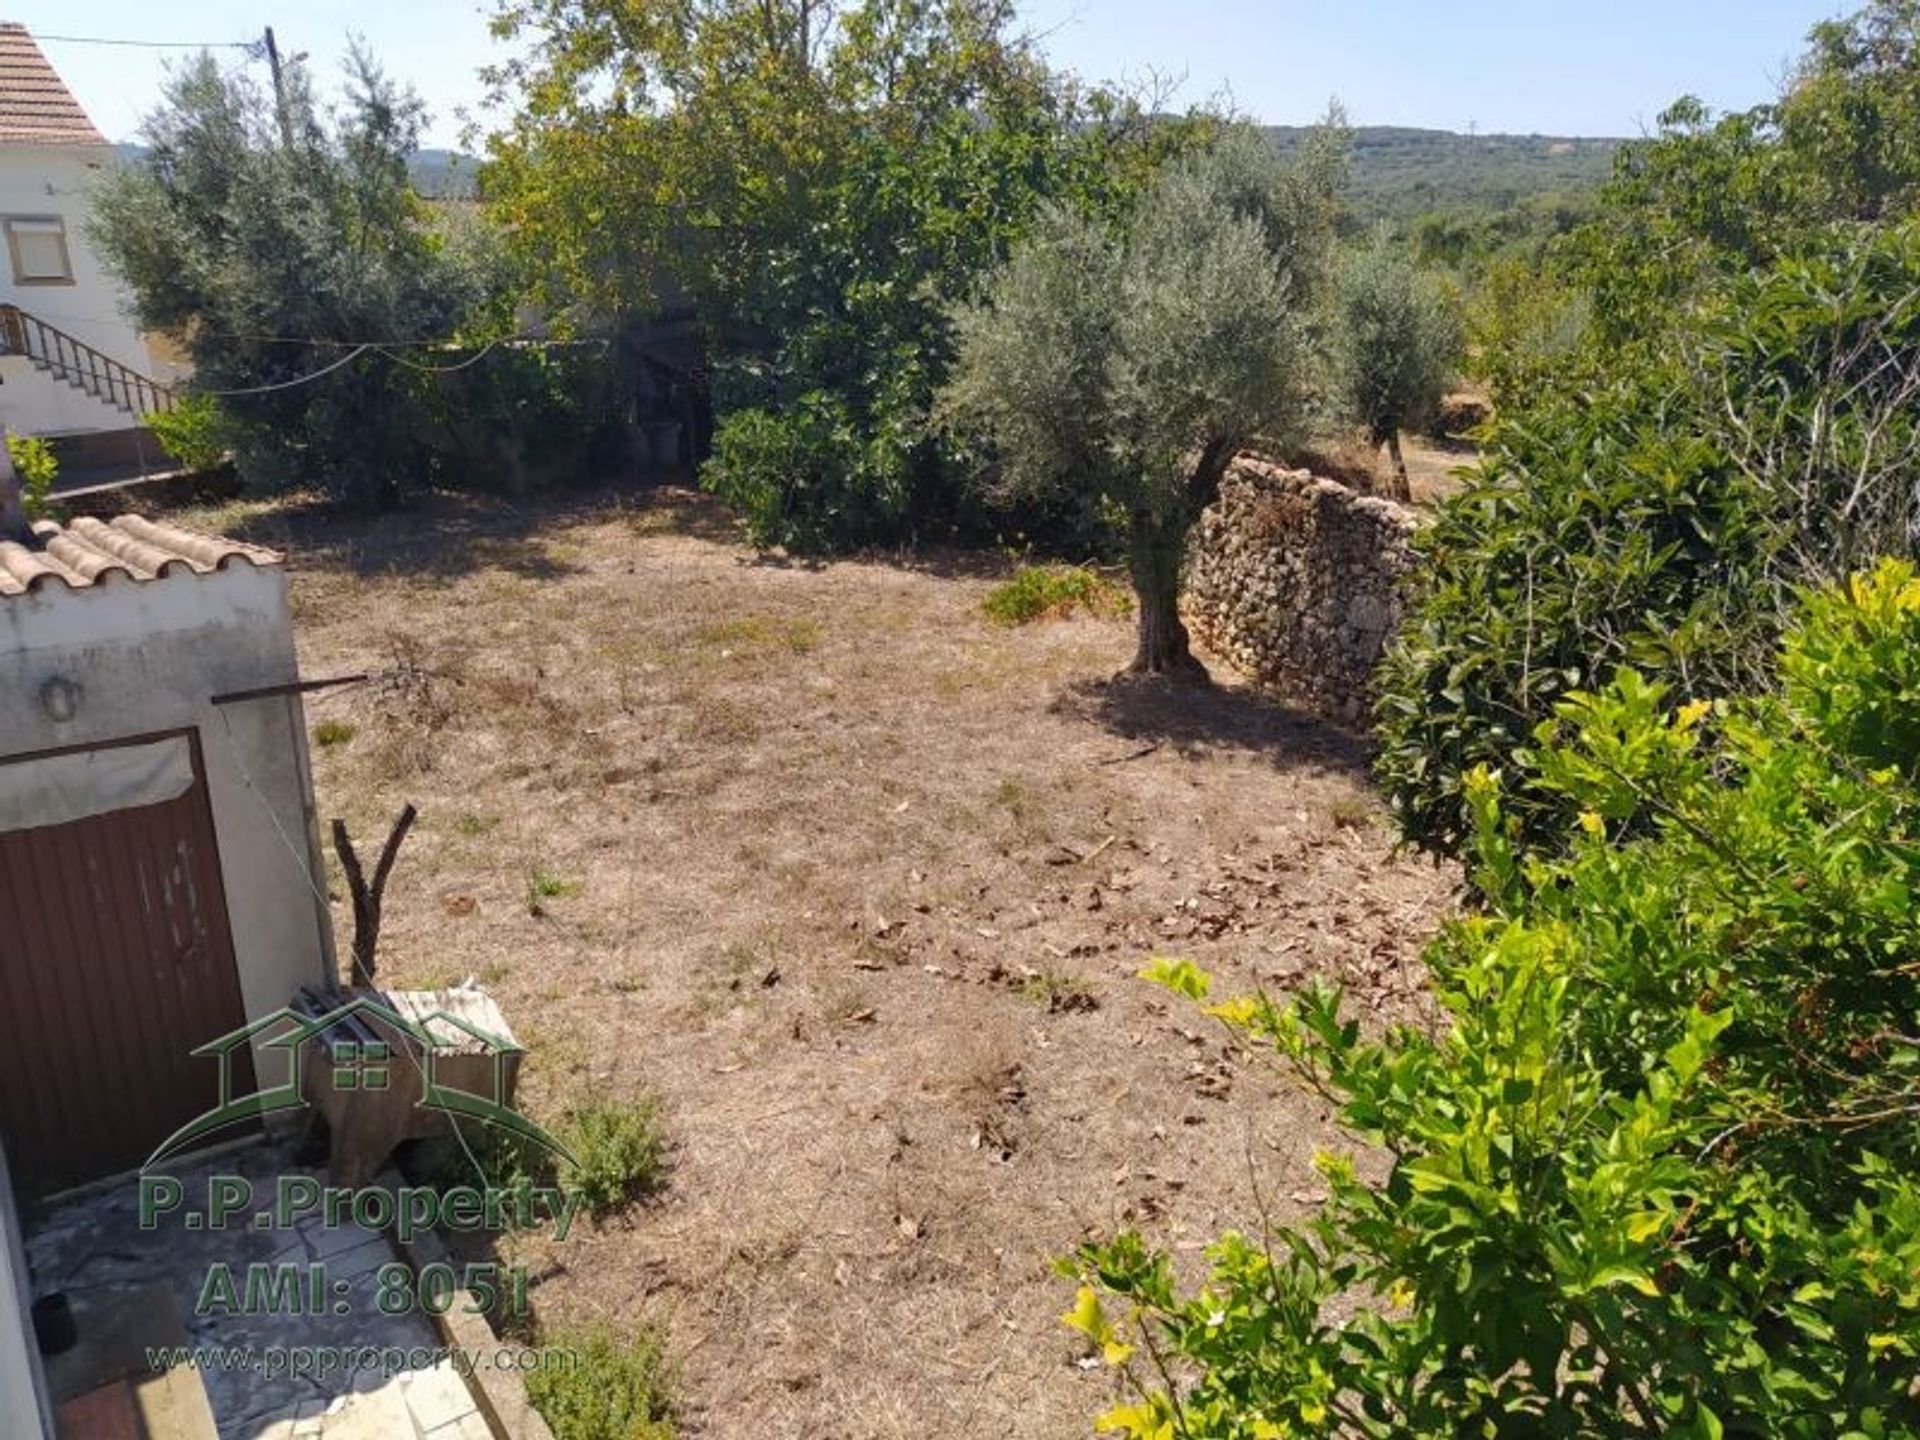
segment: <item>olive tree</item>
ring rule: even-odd
[[[1314,297],[1324,281],[1341,155],[1332,126],[1300,158],[1283,165],[1249,128],[1229,129],[1213,146],[1169,168],[1124,221],[1110,226],[1061,209],[1051,210],[985,285],[982,298],[956,314],[957,360],[941,403],[946,422],[980,436],[995,457],[988,486],[996,498],[1014,503],[1078,494],[1096,501],[1120,525],[1139,611],[1135,673],[1205,680],[1205,670],[1192,656],[1176,604],[1188,530],[1216,493],[1232,455],[1257,437],[1283,437],[1306,422]]]
[[[1375,447],[1386,446],[1394,466],[1397,499],[1410,500],[1410,487],[1399,438],[1401,431],[1425,422],[1438,406],[1461,347],[1460,323],[1446,296],[1382,235],[1342,265],[1337,284],[1335,343],[1345,401]]]
[[[108,270],[124,284],[141,328],[172,337],[192,357],[197,390],[220,395],[243,471],[255,477],[312,478],[368,506],[395,504],[426,469],[411,362],[360,342],[372,339],[408,346],[504,322],[507,272],[487,222],[437,212],[414,193],[407,170],[426,116],[418,98],[388,79],[357,43],[348,54],[346,93],[330,124],[302,69],[291,69],[277,98],[201,53],[168,74],[161,106],[145,120],[146,156],[104,177],[93,189],[89,235]]]

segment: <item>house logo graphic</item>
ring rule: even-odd
[[[574,1158],[562,1143],[505,1102],[508,1060],[523,1049],[444,1009],[414,1020],[400,1014],[378,995],[360,995],[312,1013],[287,1006],[192,1050],[192,1056],[216,1059],[219,1067],[219,1103],[173,1133],[149,1156],[141,1169],[149,1170],[234,1125],[309,1106],[306,1067],[318,1061],[328,1066],[327,1078],[336,1091],[378,1092],[405,1085],[418,1087],[415,1107],[495,1126],[547,1150],[571,1164]],[[283,1083],[236,1096],[233,1059],[244,1047],[285,1056]],[[441,1083],[441,1062],[454,1052],[470,1058],[476,1046],[489,1060],[490,1094]]]

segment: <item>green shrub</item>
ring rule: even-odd
[[[781,547],[804,553],[895,538],[912,500],[908,455],[886,435],[866,439],[842,400],[826,392],[815,390],[782,410],[755,408],[730,413],[715,432],[712,456],[701,471],[701,484],[741,514],[753,544]]]
[[[573,1158],[570,1163],[537,1141],[500,1127],[467,1123],[456,1137],[438,1137],[421,1143],[411,1154],[408,1171],[421,1183],[443,1188],[481,1183],[505,1189],[523,1183],[578,1192],[591,1215],[605,1215],[657,1191],[665,1181],[667,1144],[657,1099],[649,1093],[629,1102],[594,1095],[568,1106],[553,1133]]]
[[[152,412],[147,417],[147,423],[165,451],[187,470],[197,472],[215,469],[228,461],[234,440],[233,424],[214,397],[185,391],[178,398],[172,409]]]
[[[618,469],[623,465],[633,382],[607,347],[586,344],[562,348],[497,346],[457,369],[458,361],[446,362],[434,373],[414,373],[407,381],[431,478],[452,488],[489,488],[519,495],[543,485],[584,479]]]
[[[30,520],[43,518],[47,513],[52,487],[57,477],[59,468],[58,460],[49,442],[40,437],[8,434],[6,440],[9,455],[14,469],[22,484],[25,511]]]
[[[577,1103],[566,1112],[558,1136],[574,1157],[574,1163],[561,1166],[560,1183],[583,1195],[592,1214],[606,1213],[658,1189],[664,1176],[666,1143],[657,1100],[649,1094],[627,1103],[596,1096]]]
[[[1909,714],[1920,657],[1920,584],[1910,566],[1887,564],[1873,578],[1818,595],[1784,648],[1781,690],[1765,698],[1672,706],[1668,689],[1625,669],[1605,692],[1567,696],[1540,737],[1535,780],[1576,815],[1564,853],[1525,860],[1516,851],[1501,783],[1482,769],[1466,782],[1484,912],[1453,923],[1426,954],[1444,1024],[1365,1039],[1334,990],[1319,987],[1286,1002],[1243,996],[1209,1007],[1244,1042],[1267,1047],[1390,1165],[1383,1183],[1365,1183],[1349,1157],[1321,1157],[1327,1202],[1304,1224],[1215,1242],[1203,1286],[1189,1291],[1136,1235],[1083,1247],[1065,1267],[1084,1287],[1068,1320],[1134,1375],[1140,1397],[1106,1419],[1134,1437],[1416,1436],[1887,1436],[1920,1434],[1920,996],[1920,909],[1920,750]],[[1151,976],[1189,997],[1205,998],[1208,981],[1188,963],[1159,962]]]
[[[1524,403],[1539,384],[1550,383],[1555,370],[1577,351],[1587,328],[1589,303],[1585,294],[1528,256],[1503,255],[1489,264],[1473,289],[1463,317],[1469,374],[1491,386],[1497,401]]]
[[[1047,565],[1022,567],[1013,578],[993,588],[981,603],[988,617],[999,624],[1019,625],[1045,618],[1065,616],[1077,610],[1102,617],[1120,617],[1131,613],[1132,601],[1128,592],[1094,571],[1081,566]]]
[[[1819,238],[1807,255],[1719,283],[1664,349],[1630,352],[1598,375],[1576,367],[1502,412],[1480,474],[1443,504],[1420,540],[1415,600],[1377,675],[1381,780],[1407,837],[1438,852],[1458,852],[1471,832],[1463,779],[1482,764],[1507,778],[1507,813],[1529,843],[1564,832],[1565,803],[1523,778],[1533,733],[1569,692],[1596,687],[1624,663],[1708,697],[1766,684],[1790,596],[1802,585],[1833,583],[1879,555],[1911,553],[1920,517],[1909,457],[1920,445],[1920,410],[1910,398],[1920,382],[1920,224]]]
[[[672,1374],[661,1340],[647,1328],[624,1340],[605,1326],[555,1333],[543,1348],[550,1352],[568,1352],[568,1363],[544,1365],[526,1374],[527,1396],[552,1429],[556,1440],[672,1440],[676,1433],[670,1396]]]

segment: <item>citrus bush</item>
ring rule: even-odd
[[[884,436],[867,437],[844,402],[831,393],[813,390],[782,411],[751,407],[730,413],[715,432],[713,455],[701,471],[701,485],[739,512],[753,544],[805,553],[872,542],[892,536],[906,515],[912,493],[907,451]]]
[[[8,434],[6,441],[10,461],[21,483],[24,507],[29,519],[40,519],[46,517],[53,484],[58,475],[59,467],[58,459],[51,445],[43,437]]]
[[[186,390],[181,393],[172,409],[151,411],[145,418],[163,449],[187,470],[196,472],[213,470],[229,459],[235,435],[233,423],[213,396]]]
[[[1135,1379],[1136,1396],[1101,1422],[1132,1437],[1424,1436],[1896,1436],[1920,1431],[1920,1105],[1920,725],[1920,580],[1909,565],[1887,562],[1872,576],[1813,596],[1783,645],[1775,693],[1710,705],[1624,668],[1604,691],[1566,695],[1537,737],[1532,782],[1574,814],[1563,850],[1527,853],[1497,778],[1480,768],[1465,783],[1482,911],[1451,924],[1426,954],[1444,1024],[1369,1037],[1325,986],[1286,1000],[1242,995],[1208,1008],[1323,1096],[1344,1127],[1391,1162],[1384,1184],[1364,1183],[1347,1155],[1319,1157],[1329,1198],[1308,1223],[1215,1241],[1199,1289],[1178,1286],[1170,1261],[1132,1234],[1084,1247],[1063,1266],[1083,1287],[1068,1320]],[[1158,961],[1150,976],[1199,1001],[1210,987],[1190,963]]]
[[[1473,833],[1464,780],[1477,765],[1503,772],[1508,812],[1532,845],[1564,833],[1565,803],[1527,777],[1534,730],[1569,693],[1599,686],[1622,664],[1711,696],[1765,687],[1795,587],[1834,582],[1883,554],[1912,554],[1920,520],[1910,458],[1920,449],[1920,223],[1809,240],[1809,254],[1722,281],[1662,346],[1624,356],[1589,355],[1500,416],[1482,469],[1418,537],[1417,593],[1376,677],[1381,781],[1404,834],[1422,847],[1457,854]]]

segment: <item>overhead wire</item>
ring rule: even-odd
[[[254,50],[260,43],[256,41],[191,42],[181,41],[165,41],[125,38],[49,34],[35,31],[32,38],[37,42],[67,43],[140,48],[209,50],[226,48]]]
[[[546,348],[568,348],[581,345],[611,343],[605,340],[553,341],[517,337],[490,340],[476,353],[458,362],[442,366],[423,365],[407,359],[382,344],[367,342],[358,343],[346,354],[314,371],[287,380],[246,387],[223,389],[196,389],[194,393],[215,398],[233,398],[278,392],[309,384],[339,370],[368,353],[379,354],[402,367],[426,374],[452,374],[476,365],[495,349],[504,345]]]
[[[198,390],[198,394],[218,398],[230,398],[270,393],[293,388],[313,382],[347,365],[375,346],[362,345],[317,371],[285,381],[247,387],[224,389]]]
[[[420,373],[433,374],[446,374],[455,373],[476,364],[505,341],[500,338],[486,343],[477,353],[457,363],[444,366],[434,366],[422,365],[407,359],[384,346],[376,347],[377,352],[397,364]]]

